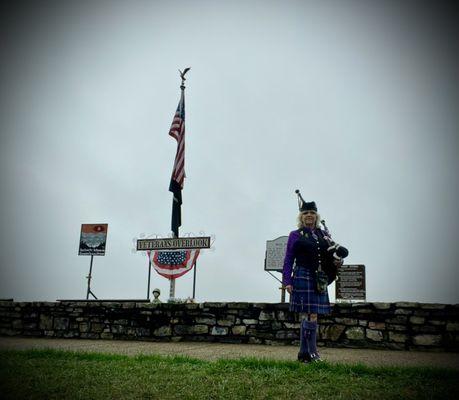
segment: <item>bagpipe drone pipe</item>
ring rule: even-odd
[[[329,246],[327,249],[327,256],[326,261],[323,266],[323,271],[327,274],[328,280],[328,284],[331,284],[336,278],[338,270],[338,267],[335,263],[335,261],[341,261],[349,255],[349,252],[347,248],[333,241],[324,220],[321,220],[321,223],[324,228],[325,233],[324,238],[327,242]]]

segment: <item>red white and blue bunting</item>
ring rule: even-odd
[[[195,264],[200,252],[199,248],[192,250],[158,251],[147,252],[150,259],[151,264],[157,273],[169,279],[175,279],[183,275],[191,270]]]

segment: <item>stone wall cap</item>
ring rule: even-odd
[[[384,302],[374,302],[373,305],[376,309],[381,310],[385,310],[390,309],[392,303]]]
[[[267,308],[268,305],[270,305],[270,303],[253,303],[253,307],[256,308]]]
[[[135,308],[143,308],[150,305],[152,303],[149,301],[143,301],[141,302],[135,302]]]
[[[353,303],[347,302],[339,302],[331,304],[331,306],[335,307],[344,308],[350,308],[352,304]]]
[[[420,306],[423,310],[424,309],[441,310],[446,308],[446,304],[434,303],[421,303]]]
[[[274,309],[277,311],[288,311],[290,306],[290,304],[288,303],[275,303],[274,305]]]
[[[419,303],[417,302],[396,302],[395,305],[396,307],[405,308],[415,308],[419,307]]]
[[[89,303],[82,301],[80,301],[73,304],[73,305],[77,307],[86,307]]]
[[[91,303],[88,302],[83,300],[57,300],[55,304],[59,306],[59,305],[66,306],[85,306]],[[92,303],[94,303],[93,301]]]
[[[86,299],[58,299],[57,302],[75,302],[96,303],[108,303],[112,302],[119,303],[128,303],[145,302],[149,302],[149,300],[147,299]]]
[[[227,304],[226,302],[204,302],[203,305],[204,307],[215,308],[224,308],[228,305]]]
[[[355,303],[351,303],[351,307],[354,308],[359,308],[368,307],[372,305],[372,303],[368,302],[357,302]]]
[[[34,301],[28,304],[31,305],[34,307],[46,307],[55,306],[59,304],[60,303],[55,302],[39,301]]]
[[[245,309],[249,308],[252,303],[248,302],[227,302],[228,308],[237,309]]]
[[[198,303],[185,303],[185,308],[189,310],[193,310],[198,309],[200,308],[200,304]]]
[[[108,302],[103,304],[107,307],[115,308],[119,308],[122,307],[122,303],[120,302],[116,302],[112,301],[114,302]]]

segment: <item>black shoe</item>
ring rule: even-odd
[[[298,353],[298,361],[303,363],[307,363],[311,362],[311,356],[307,353],[300,353],[302,352]]]
[[[314,353],[310,355],[310,360],[313,362],[323,362],[323,361],[318,353]]]

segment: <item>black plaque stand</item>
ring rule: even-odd
[[[86,301],[87,299],[88,301],[90,293],[97,301],[97,298],[91,290],[90,285],[92,277],[93,256],[94,257],[95,256],[91,255],[90,264],[90,269],[89,274],[87,277],[88,281],[88,285],[87,290]]]

